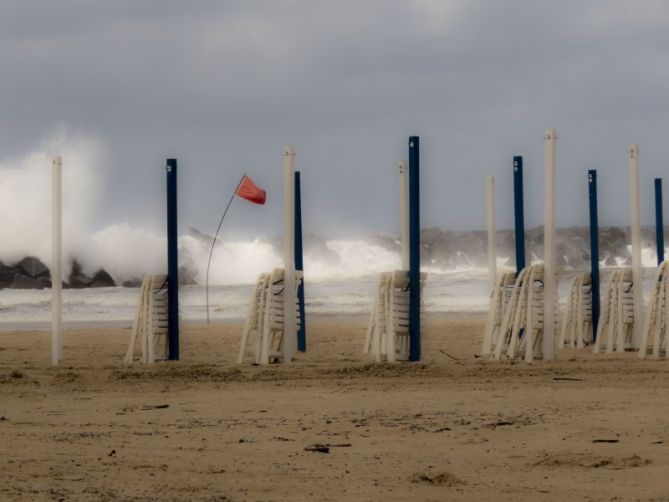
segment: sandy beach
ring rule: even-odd
[[[431,319],[426,324],[423,364],[375,365],[361,354],[365,319],[318,319],[310,324],[309,351],[288,365],[267,367],[235,366],[240,328],[237,324],[187,328],[182,337],[182,362],[126,367],[121,362],[130,332],[121,329],[71,330],[65,334],[64,360],[59,368],[49,366],[49,335],[43,332],[4,332],[0,334],[0,441],[1,447],[0,494],[1,500],[366,500],[669,500],[669,431],[666,426],[669,409],[669,364],[665,361],[639,361],[634,353],[596,357],[585,351],[562,351],[555,363],[492,363],[477,357],[485,321],[478,319]]]

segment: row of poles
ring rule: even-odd
[[[555,293],[555,180],[556,134],[554,129],[548,129],[545,135],[545,191],[544,238],[544,319],[554,319]],[[643,319],[643,292],[641,287],[643,276],[641,260],[641,234],[639,200],[639,147],[635,144],[630,146],[631,233],[633,281],[640,286],[634,288],[634,311],[635,319]],[[597,191],[597,170],[587,170],[589,206],[590,259],[592,283],[592,318],[593,342],[596,338],[601,308],[600,303],[599,235]],[[526,267],[524,221],[523,156],[513,156],[514,219],[516,276]],[[488,263],[490,291],[494,289],[496,284],[495,217],[495,192],[494,177],[487,177]],[[655,178],[654,183],[657,260],[658,265],[664,261],[664,235],[662,189],[662,178]],[[546,322],[544,326],[544,332],[542,349],[545,359],[554,359],[555,347],[554,323]],[[634,323],[634,342],[639,343],[641,339],[642,323]]]

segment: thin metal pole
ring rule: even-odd
[[[556,283],[555,270],[555,177],[556,151],[556,133],[554,129],[547,129],[545,135],[545,182],[544,259],[544,321],[542,351],[545,360],[552,360],[555,356],[555,325],[554,321],[555,297],[555,287]]]
[[[496,256],[495,241],[496,237],[495,220],[495,203],[494,199],[495,191],[495,182],[494,177],[490,176],[486,179],[487,193],[487,216],[488,260],[489,282],[489,289],[491,293],[494,291],[496,280]]]
[[[59,156],[53,158],[52,171],[52,263],[51,270],[52,292],[52,364],[57,365],[62,357],[62,350],[63,346],[62,337],[62,158]]]
[[[634,345],[637,349],[641,342],[643,327],[643,273],[641,259],[641,240],[640,217],[639,192],[639,146],[635,144],[630,146],[630,168],[631,180],[630,184],[631,196],[631,230],[632,252],[633,283],[634,305]]]
[[[525,245],[524,222],[524,206],[523,183],[523,156],[513,156],[514,182],[514,211],[515,235],[516,276],[525,268]]]
[[[177,159],[167,159],[166,166],[167,196],[167,266],[168,288],[168,344],[169,360],[179,360],[179,307],[178,276],[178,242],[177,207]]]
[[[210,323],[209,306],[209,278],[210,266],[212,259],[213,253],[222,224],[227,213],[230,208],[237,191],[246,177],[246,173],[244,173],[237,185],[230,198],[223,213],[213,238],[208,260],[205,279],[206,308],[206,320],[208,325]]]
[[[594,343],[596,340],[597,330],[600,314],[600,285],[599,262],[598,218],[597,185],[597,170],[588,170],[589,201],[590,231],[590,245],[591,273],[592,287],[591,291],[592,299],[592,337]]]
[[[304,272],[303,259],[303,244],[301,206],[301,173],[297,170],[294,174],[295,188],[294,186],[295,196],[295,235],[294,239],[295,269]],[[298,351],[303,352],[307,351],[306,333],[305,300],[304,274],[297,291],[297,297],[299,309],[300,320],[301,320],[297,335],[297,339]]]
[[[420,195],[419,184],[420,176],[419,136],[410,136],[409,141],[409,282],[410,286],[409,295],[409,361],[420,361],[421,357],[420,305]]]
[[[657,259],[658,267],[664,260],[665,249],[664,240],[663,208],[662,193],[662,179],[657,177],[654,181],[655,193],[655,209],[656,231],[656,243]]]
[[[400,222],[401,259],[402,270],[409,270],[409,183],[409,170],[406,161],[401,161],[398,166],[399,176]]]
[[[295,287],[295,267],[294,244],[295,235],[294,172],[295,152],[292,146],[286,146],[283,151],[284,167],[284,273],[284,291],[283,295],[284,307],[284,335],[282,341],[282,350],[283,360],[286,364],[291,361],[296,348],[297,336],[297,331],[295,311],[296,296]]]

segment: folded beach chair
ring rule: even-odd
[[[483,345],[481,355],[490,355],[499,337],[505,313],[512,295],[516,276],[514,272],[502,273],[498,279],[495,287],[491,295],[491,306],[487,319]]]
[[[134,321],[129,345],[125,358],[125,363],[130,364],[134,361],[134,357],[137,340],[139,339],[141,348],[141,362],[150,364],[160,360],[168,359],[168,318],[167,310],[168,302],[167,298],[168,284],[166,275],[146,275],[143,280],[140,290],[138,305]]]
[[[563,348],[567,342],[571,348],[582,348],[592,341],[592,278],[591,273],[587,272],[578,275],[573,279],[570,290],[563,322],[558,341],[558,348]]]
[[[668,303],[669,295],[669,262],[665,261],[658,266],[654,279],[647,313],[645,317],[641,344],[639,350],[639,358],[645,358],[649,353],[655,358],[667,357],[669,353],[669,337],[667,337],[667,323],[669,319]]]
[[[405,361],[409,359],[409,275],[407,271],[397,270],[393,272],[381,273],[368,328],[363,353],[371,352],[377,362],[388,361],[388,362]],[[427,277],[427,273],[421,273],[419,286],[422,292]],[[422,324],[424,306],[421,293],[420,319]]]
[[[257,334],[254,360],[256,364],[266,364],[283,361],[284,355],[284,343],[296,344],[296,331],[293,337],[284,339],[284,269],[273,269],[272,274],[263,274],[257,283],[252,296],[246,323],[242,338],[238,360],[238,364],[243,362],[250,330],[255,330]],[[299,306],[296,298],[293,314],[296,318],[296,328],[299,329],[302,321],[300,317]],[[295,292],[301,283],[303,275],[301,271],[295,271],[295,281],[293,285]]]
[[[634,347],[633,335],[634,317],[634,289],[632,268],[625,268],[614,271],[611,275],[604,300],[597,333],[597,339],[594,345],[594,352],[599,353],[604,349],[606,353],[623,352],[627,349]]]

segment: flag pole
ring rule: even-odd
[[[216,241],[221,228],[225,217],[238,190],[246,176],[246,171],[241,178],[235,189],[228,202],[221,218],[212,242],[212,246],[209,254],[206,272],[205,282],[206,296],[206,310],[207,326],[210,322],[209,309],[209,280],[208,282],[210,266]]]

